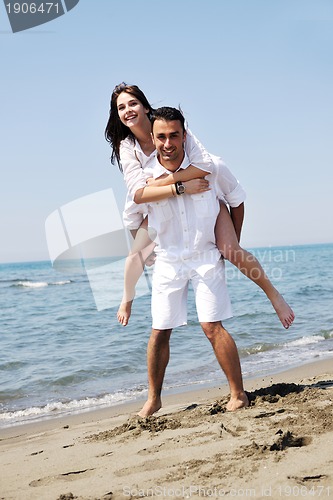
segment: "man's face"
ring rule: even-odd
[[[179,120],[170,121],[166,121],[162,119],[156,119],[153,125],[152,138],[159,156],[160,163],[169,170],[177,169],[180,165],[184,156],[184,143],[186,135]]]

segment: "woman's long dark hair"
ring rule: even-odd
[[[117,103],[117,99],[121,93],[125,92],[132,95],[141,102],[144,107],[149,110],[148,117],[150,118],[154,110],[151,106],[146,97],[137,85],[128,85],[123,82],[116,86],[113,91],[111,97],[109,117],[105,131],[105,137],[112,147],[111,162],[114,164],[116,160],[121,171],[120,155],[119,150],[121,141],[130,136],[134,142],[134,136],[128,127],[125,126],[121,121],[118,114]]]

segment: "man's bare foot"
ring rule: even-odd
[[[132,304],[133,300],[128,302],[122,302],[119,307],[117,314],[117,316],[118,322],[124,326],[128,324],[131,313]]]
[[[295,318],[294,312],[291,308],[287,303],[279,292],[277,292],[276,297],[274,297],[271,301],[274,308],[284,328],[288,329],[292,324]]]
[[[161,407],[162,406],[161,401],[160,399],[152,402],[148,400],[138,414],[138,416],[143,417],[147,417],[158,411]]]
[[[229,411],[235,411],[241,408],[243,408],[249,406],[249,401],[247,396],[245,392],[241,392],[243,393],[240,393],[235,396],[231,396],[231,397],[226,407],[228,412]]]

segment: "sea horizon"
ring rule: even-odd
[[[262,249],[277,248],[277,249],[282,248],[294,248],[301,247],[316,246],[329,245],[333,245],[333,240],[328,242],[304,243],[293,244],[293,243],[288,244],[272,245],[244,246],[248,251],[254,251]],[[48,262],[52,265],[51,259],[46,257],[40,258],[27,259],[19,260],[10,260],[0,261],[0,265],[17,264],[26,264],[40,262],[44,262],[42,263]]]

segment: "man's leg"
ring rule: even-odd
[[[229,384],[231,397],[227,405],[227,410],[232,411],[248,406],[248,399],[244,390],[239,357],[236,345],[230,334],[226,331],[219,320],[218,322],[206,323],[201,323],[201,326],[208,339],[211,343],[217,359],[227,378]]]
[[[146,417],[151,415],[160,409],[162,405],[161,400],[161,393],[165,372],[169,359],[169,342],[172,330],[159,330],[153,329],[148,343],[147,354],[148,378],[148,398],[138,415],[142,417]]]

